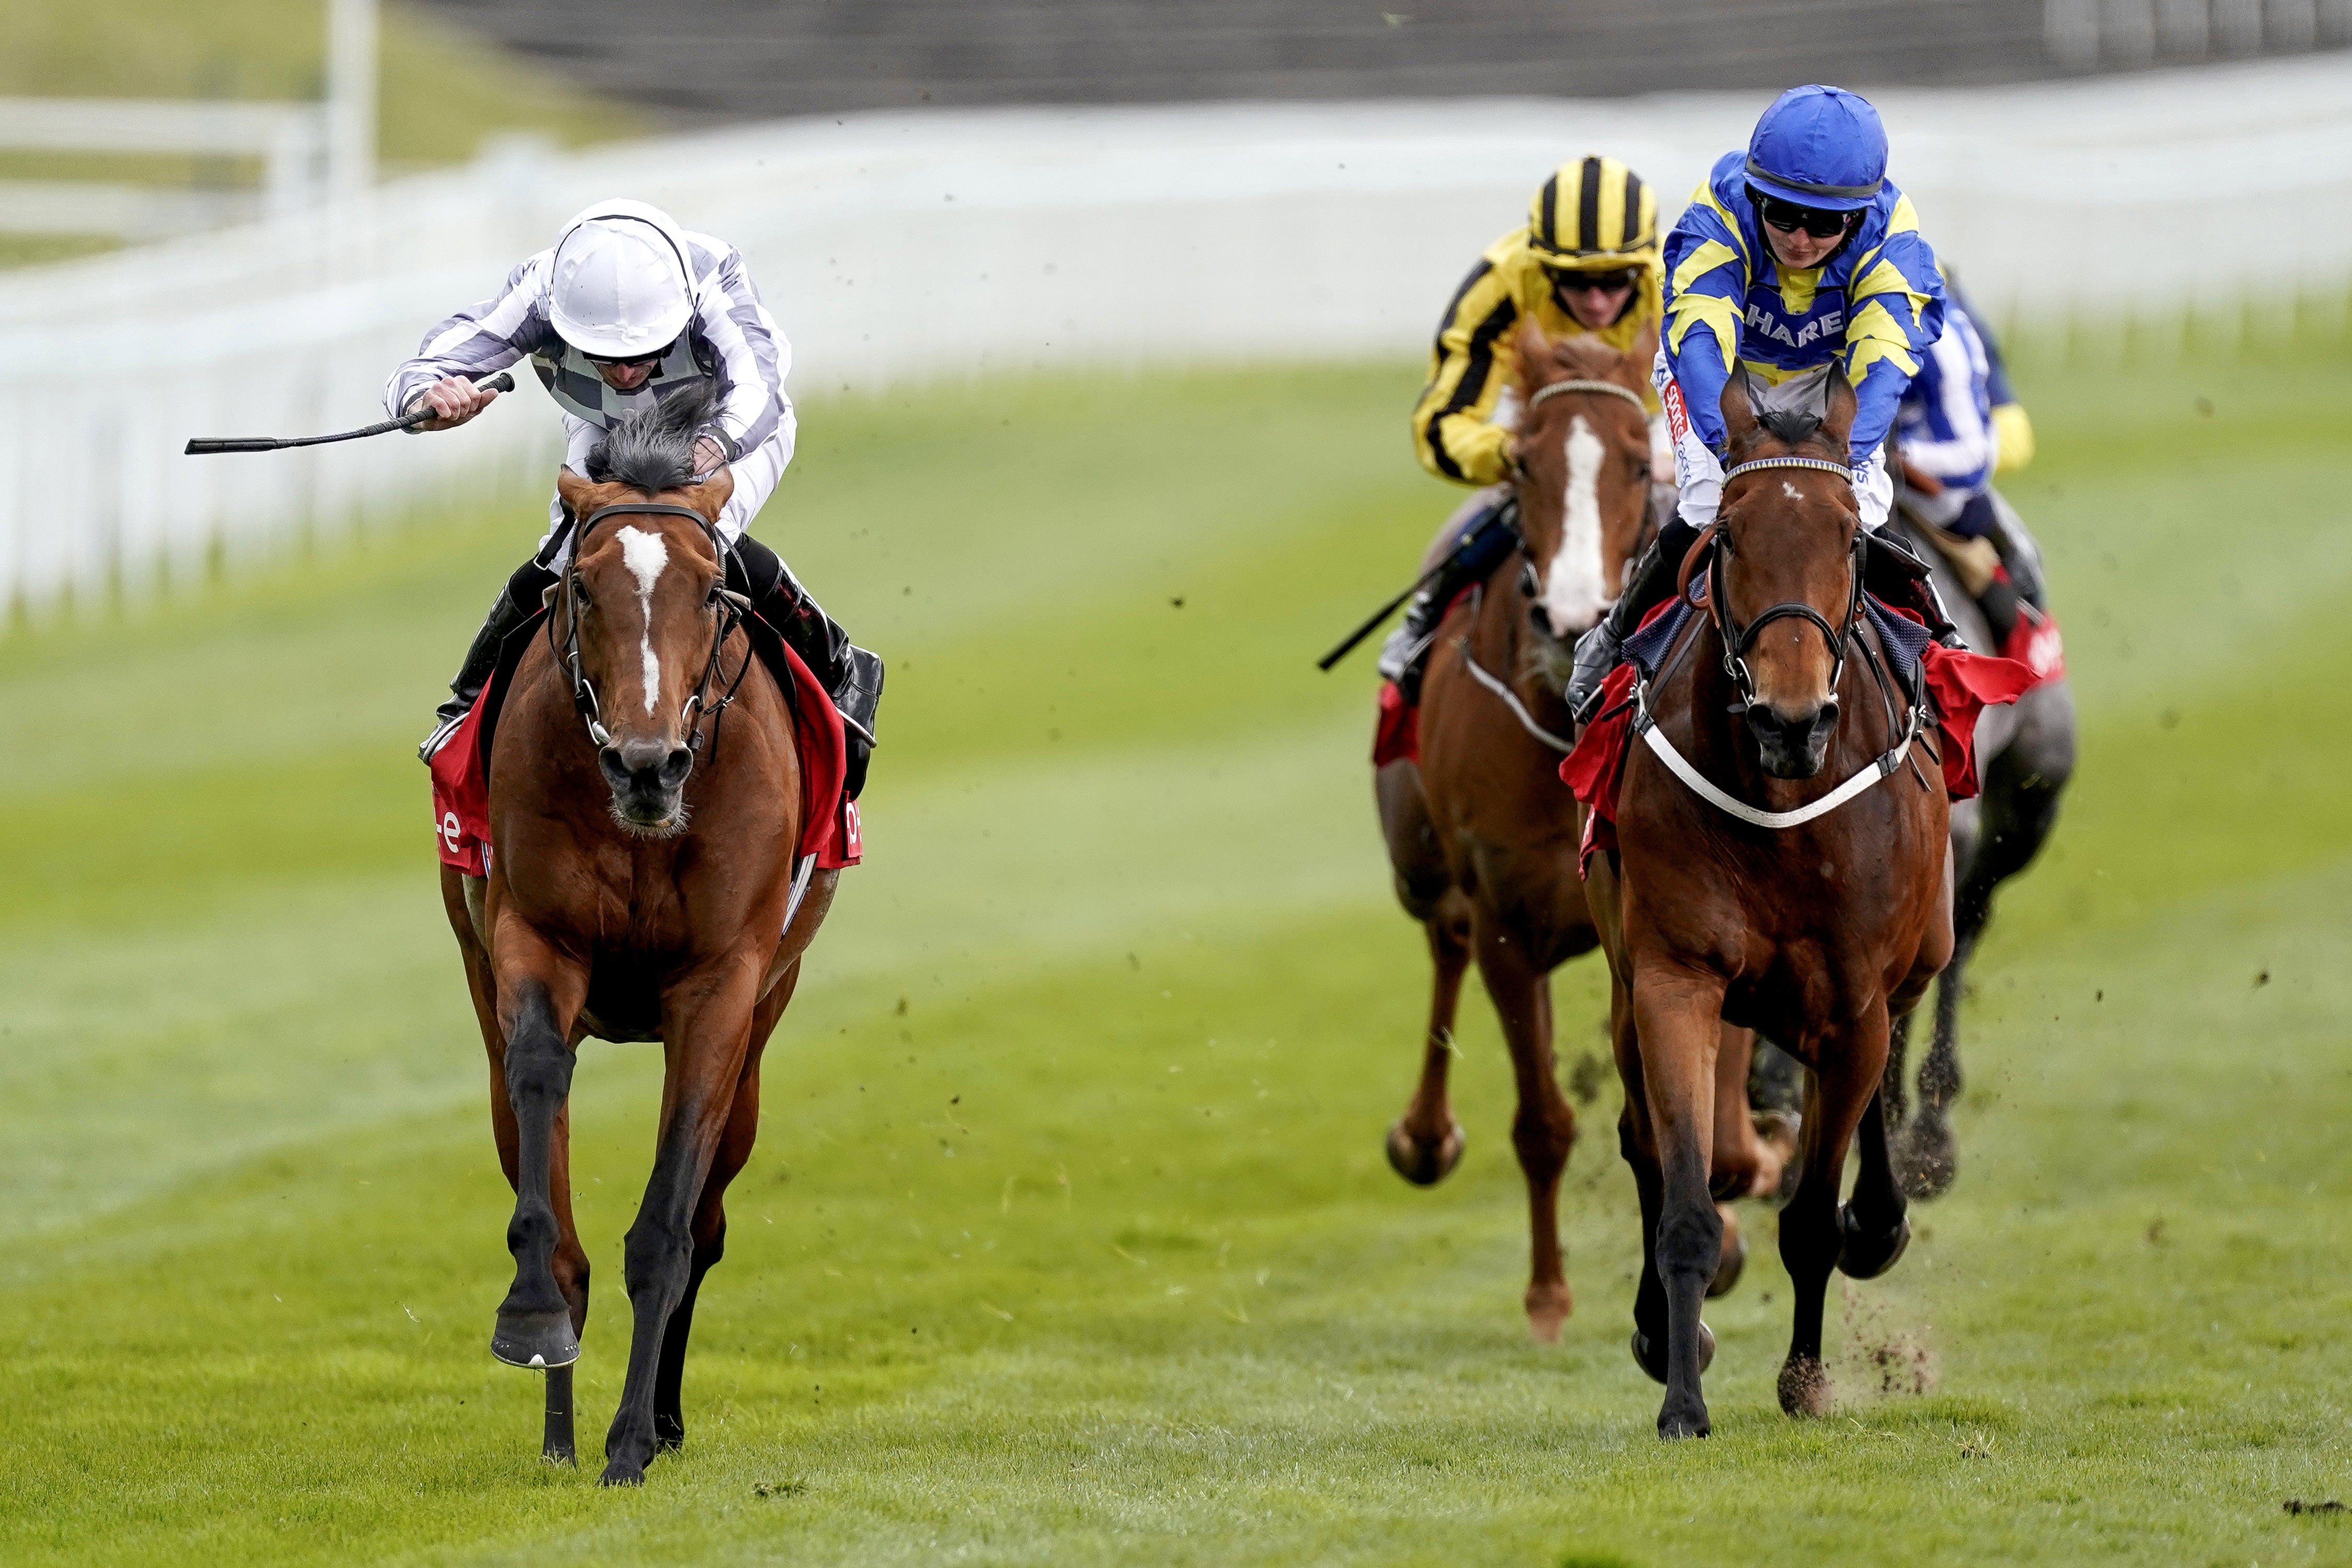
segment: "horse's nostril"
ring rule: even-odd
[[[692,766],[692,752],[683,745],[671,748],[662,763],[657,776],[661,788],[674,789],[683,783]]]

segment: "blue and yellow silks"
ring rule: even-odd
[[[1736,151],[1719,160],[1664,241],[1664,352],[1696,434],[1720,455],[1727,441],[1718,405],[1732,366],[1742,362],[1769,384],[1836,361],[1858,395],[1850,457],[1859,462],[1880,445],[1892,425],[1902,391],[1943,329],[1944,288],[1933,252],[1919,233],[1912,203],[1889,181],[1864,208],[1858,227],[1822,267],[1783,270],[1773,258],[1747,187],[1746,154]]]

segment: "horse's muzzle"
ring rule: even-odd
[[[1756,701],[1748,706],[1746,717],[1758,743],[1760,763],[1767,774],[1783,779],[1807,779],[1819,775],[1826,763],[1829,742],[1838,724],[1838,704],[1833,699],[1800,714],[1787,714],[1767,702]]]
[[[634,738],[600,749],[597,763],[611,790],[615,815],[625,826],[658,832],[674,828],[680,821],[682,787],[692,766],[692,753],[688,748],[660,740]]]

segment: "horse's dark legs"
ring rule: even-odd
[[[656,1454],[683,1448],[685,1437],[682,1406],[683,1368],[699,1289],[709,1269],[723,1258],[725,1225],[722,1215],[714,1237],[706,1247],[698,1236],[684,1291],[665,1329],[656,1373],[654,1394],[654,1426]]]
[[[723,1256],[727,1224],[723,1200],[726,1189],[749,1161],[756,1137],[759,1116],[759,1064],[765,1036],[797,981],[796,972],[765,1005],[753,1032],[761,1041],[754,1046],[737,1085],[733,1103],[699,1199],[693,1222],[690,1268],[685,1291],[665,1328],[655,1382],[654,1419],[657,1452],[683,1447],[682,1376],[698,1292],[707,1273]]]
[[[505,1027],[500,1019],[498,984],[487,953],[479,942],[467,900],[465,880],[453,872],[444,872],[445,902],[467,971],[469,990],[488,1058],[493,1131],[504,1174],[520,1197],[521,1188],[520,1130],[509,1087]],[[559,1100],[549,1131],[548,1189],[559,1233],[551,1265],[557,1287],[568,1308],[573,1336],[585,1331],[590,1268],[572,1216],[568,1174],[568,1109]],[[546,1370],[542,1458],[571,1464],[575,1458],[572,1416],[572,1373],[568,1363]]]
[[[1891,1127],[1901,1128],[1909,1113],[1908,1087],[1906,1080],[1909,1038],[1913,1014],[1906,1013],[1894,1020],[1891,1028],[1888,1063],[1883,1078],[1881,1092],[1885,1119]]]
[[[2000,885],[2023,870],[2038,854],[2052,829],[2075,760],[2072,695],[2063,684],[2032,691],[2020,706],[2020,727],[2008,746],[1988,763],[1974,843],[1955,856],[1964,873],[1954,900],[1954,953],[1937,984],[1935,1033],[1918,1075],[1919,1115],[1901,1130],[1895,1159],[1906,1190],[1914,1198],[1931,1199],[1948,1190],[1957,1173],[1957,1150],[1948,1116],[1964,1087],[1958,1051],[1958,1024],[1970,960]]]
[[[694,1219],[729,1121],[752,1032],[752,990],[761,968],[730,959],[671,985],[663,997],[667,1068],[656,1161],[637,1215],[625,1238],[625,1278],[635,1320],[622,1398],[607,1436],[604,1485],[635,1485],[657,1450],[654,1402],[666,1331],[694,1276]]]
[[[506,1026],[500,1086],[513,1126],[515,1206],[507,1238],[517,1265],[515,1279],[499,1310],[491,1349],[499,1359],[518,1366],[544,1368],[569,1365],[580,1353],[574,1307],[556,1277],[555,1263],[562,1236],[570,1228],[560,1216],[555,1198],[557,1128],[575,1063],[564,1026],[559,1024],[547,984],[536,978],[500,987],[512,1001]],[[584,1258],[578,1261],[579,1315],[584,1318]]]
[[[1531,1236],[1531,1279],[1524,1301],[1531,1334],[1539,1342],[1555,1342],[1573,1306],[1559,1237],[1558,1188],[1576,1135],[1574,1113],[1559,1089],[1554,1065],[1549,975],[1521,936],[1481,910],[1473,918],[1473,942],[1482,978],[1497,1012],[1510,1053],[1518,1098],[1511,1138],[1528,1184]]]
[[[1855,1194],[1863,1214],[1857,1218],[1838,1202],[1844,1156],[1867,1106],[1872,1106],[1885,1068],[1890,1029],[1883,1002],[1843,1036],[1819,1043],[1804,1119],[1802,1173],[1794,1195],[1780,1214],[1780,1249],[1795,1295],[1791,1342],[1778,1382],[1781,1409],[1791,1415],[1821,1415],[1831,1408],[1831,1391],[1821,1360],[1824,1296],[1829,1277],[1851,1250],[1852,1270],[1863,1278],[1891,1264],[1905,1236],[1901,1200],[1886,1167],[1883,1117],[1872,1116],[1873,1136],[1865,1137],[1864,1176]]]
[[[1447,1090],[1449,1069],[1454,1051],[1453,1033],[1463,980],[1470,959],[1468,926],[1448,899],[1424,922],[1433,966],[1433,983],[1421,1076],[1403,1116],[1391,1127],[1386,1140],[1387,1158],[1398,1173],[1415,1185],[1432,1186],[1455,1168],[1464,1150],[1466,1137],[1451,1110]]]
[[[1708,1166],[1713,1137],[1716,1058],[1721,1041],[1722,984],[1710,979],[1654,966],[1637,972],[1632,992],[1643,1099],[1647,1103],[1662,1193],[1654,1226],[1654,1268],[1663,1283],[1666,1308],[1666,1395],[1657,1420],[1661,1437],[1705,1436],[1712,1430],[1700,1384],[1708,1348],[1700,1315],[1703,1300],[1720,1266],[1723,1224],[1712,1194]]]

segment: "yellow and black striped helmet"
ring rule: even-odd
[[[1604,270],[1636,265],[1655,268],[1659,253],[1655,194],[1623,163],[1612,158],[1589,156],[1564,163],[1533,196],[1529,216],[1529,245],[1546,267],[1559,270]]]

